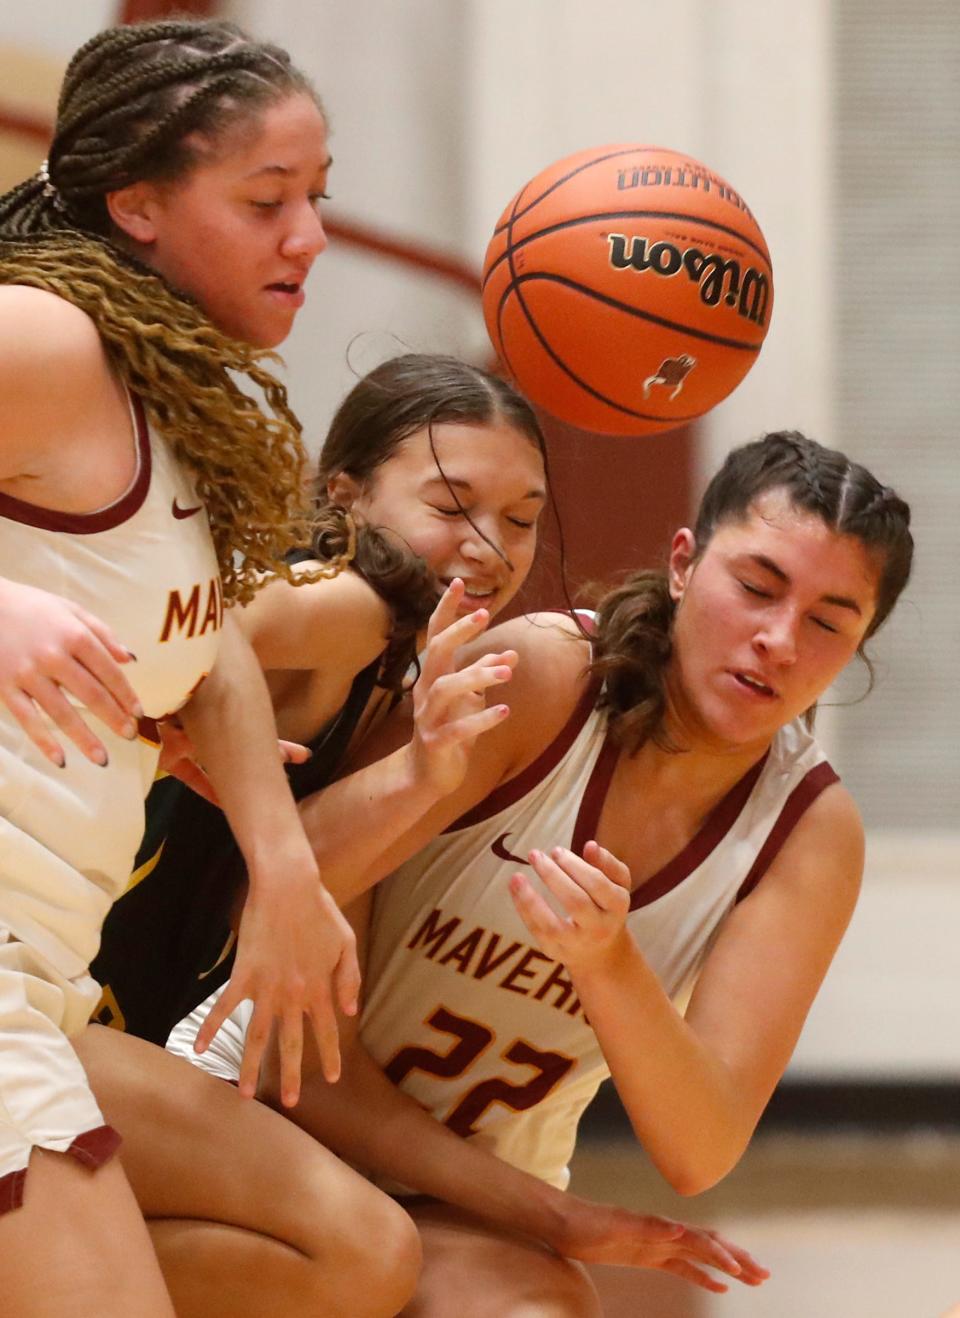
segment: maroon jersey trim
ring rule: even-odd
[[[769,868],[803,814],[825,788],[839,781],[839,776],[828,762],[824,761],[813,767],[795,787],[784,804],[777,819],[738,892],[736,902],[741,901],[752,892]]]
[[[767,759],[768,752],[739,779],[709,814],[698,832],[684,848],[632,894],[630,906],[631,911],[647,906],[676,887],[702,864],[728,833],[740,815],[760,776]]]
[[[151,454],[146,417],[139,397],[129,394],[138,454],[138,470],[133,483],[118,501],[96,512],[81,514],[44,508],[0,492],[0,517],[44,530],[82,535],[107,531],[120,525],[136,513],[142,505],[149,489],[151,476]]]
[[[471,827],[490,818],[523,798],[559,763],[583,728],[594,709],[601,687],[601,682],[596,680],[591,682],[581,696],[567,722],[555,738],[534,761],[518,774],[496,788],[474,807],[447,826],[442,832],[448,833]]]
[[[109,1160],[120,1146],[121,1136],[113,1127],[105,1124],[78,1135],[65,1152],[93,1171]],[[0,1177],[0,1215],[20,1208],[23,1202],[25,1182],[28,1168],[24,1167]]]
[[[590,682],[567,722],[552,743],[526,768],[513,778],[497,787],[484,799],[445,828],[443,833],[450,833],[480,823],[519,801],[541,781],[556,765],[567,751],[582,729],[593,710],[602,688],[602,680],[596,679]],[[580,618],[582,624],[591,636],[596,630],[593,618],[587,615]],[[568,610],[555,609],[546,611],[570,616]]]

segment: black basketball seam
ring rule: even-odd
[[[516,276],[505,292],[517,285],[535,280],[543,280],[561,284],[577,292],[627,314],[714,344],[740,351],[759,353],[763,344],[752,344],[703,331],[621,302],[603,293],[563,276],[545,272],[535,272]],[[528,319],[532,319],[523,302]]]
[[[737,238],[758,254],[768,267],[772,276],[772,266],[768,257],[757,245],[733,228],[701,217],[679,212],[647,211],[618,211],[589,214],[559,222],[530,234],[514,243],[508,239],[510,245],[492,264],[483,277],[481,289],[485,287],[488,279],[508,255],[529,243],[545,235],[580,225],[593,220],[613,220],[647,218],[658,218],[696,223],[721,231]]]
[[[639,151],[658,151],[673,154],[669,148],[632,146],[615,151],[601,157],[596,157],[584,162],[553,183],[542,193],[531,201],[518,216],[516,210],[516,204],[529,184],[525,185],[518,194],[514,206],[514,211],[507,223],[496,226],[493,237],[512,225],[515,219],[525,214],[537,205],[552,192],[584,170],[623,155],[629,155]],[[701,177],[708,177],[720,185],[728,187],[726,182],[701,165]],[[757,224],[756,219],[744,202],[743,210]],[[699,162],[691,160],[692,164],[699,166]],[[729,191],[736,192],[731,187]],[[766,258],[769,264],[768,254]]]
[[[514,377],[503,343],[501,324],[504,305],[511,292],[515,293],[519,304],[531,329],[544,349],[563,373],[585,392],[614,410],[637,419],[659,423],[665,429],[698,419],[699,414],[674,418],[640,412],[609,398],[582,379],[560,358],[544,337],[525,304],[519,286],[519,281],[513,281],[505,290],[498,305],[497,323],[501,354]]]

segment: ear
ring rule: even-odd
[[[156,221],[158,202],[158,193],[155,185],[146,181],[140,181],[106,194],[105,202],[112,223],[125,235],[140,245],[149,245],[155,242],[157,237]]]
[[[348,511],[362,492],[362,487],[355,477],[346,472],[341,471],[328,479],[326,486],[327,494],[331,503]]]
[[[668,582],[671,598],[678,603],[682,598],[696,558],[696,542],[692,531],[688,528],[681,528],[674,536],[671,547],[668,569]]]

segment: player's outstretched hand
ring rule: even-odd
[[[723,1294],[729,1287],[705,1269],[713,1269],[748,1286],[758,1286],[771,1275],[746,1251],[710,1229],[688,1225],[665,1218],[640,1214],[618,1206],[594,1203],[572,1195],[567,1198],[562,1237],[554,1244],[559,1253],[582,1262],[651,1269],[668,1272],[710,1292]]]
[[[74,603],[43,590],[3,579],[0,583],[0,697],[32,741],[54,765],[64,766],[64,751],[44,715],[93,763],[106,765],[108,751],[67,697],[71,696],[118,735],[132,740],[137,734],[137,719],[144,714],[136,695],[119,666],[136,659],[106,624]]]
[[[491,619],[487,610],[481,609],[464,616],[458,616],[465,589],[459,577],[447,587],[429,622],[427,646],[421,660],[421,671],[412,691],[414,730],[411,748],[417,775],[442,796],[454,791],[463,781],[471,747],[482,734],[502,722],[509,712],[505,705],[486,705],[486,692],[509,680],[518,657],[514,650],[487,654],[462,669],[456,668],[459,649],[482,634]]]
[[[236,964],[232,977],[198,1033],[194,1048],[203,1053],[224,1021],[242,1000],[253,1000],[254,1008],[246,1037],[239,1087],[242,1097],[254,1097],[262,1059],[274,1025],[277,1029],[281,1067],[281,1095],[284,1106],[294,1106],[299,1100],[304,1016],[308,1018],[318,1045],[323,1074],[330,1083],[339,1079],[340,1063],[336,1007],[348,1016],[356,1014],[360,980],[354,932],[319,879],[315,863],[285,863],[275,856],[273,863],[283,865],[284,881],[280,900],[275,885],[266,892],[252,879],[240,924]]]
[[[581,856],[564,847],[556,847],[549,852],[533,851],[529,853],[530,864],[555,902],[551,905],[522,872],[510,877],[510,891],[519,914],[543,951],[564,964],[574,975],[580,969],[597,967],[614,948],[625,932],[630,903],[631,879],[628,867],[594,841],[588,841]]]

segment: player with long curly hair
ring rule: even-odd
[[[269,365],[269,351],[285,338],[304,299],[303,283],[325,240],[318,209],[330,163],[324,113],[314,92],[283,51],[251,40],[231,23],[174,21],[105,30],[78,50],[65,74],[49,156],[39,173],[0,199],[0,526],[0,1209],[0,1252],[4,1306],[17,1313],[171,1314],[171,1301],[115,1151],[120,1137],[104,1122],[69,1040],[82,1029],[99,993],[88,971],[106,911],[126,885],[143,825],[143,798],[157,763],[156,721],[177,709],[210,775],[245,857],[251,880],[231,990],[254,1002],[265,1027],[278,1017],[290,1086],[296,1090],[305,1013],[310,1018],[331,1080],[338,1069],[334,1000],[351,1011],[359,982],[352,935],[321,883],[280,764],[267,689],[228,606],[251,597],[265,570],[293,578],[284,553],[308,537],[309,510],[299,426]],[[262,1267],[286,1268],[304,1295],[313,1271],[309,1246],[264,1240]],[[208,1247],[230,1253],[229,1238]]]

